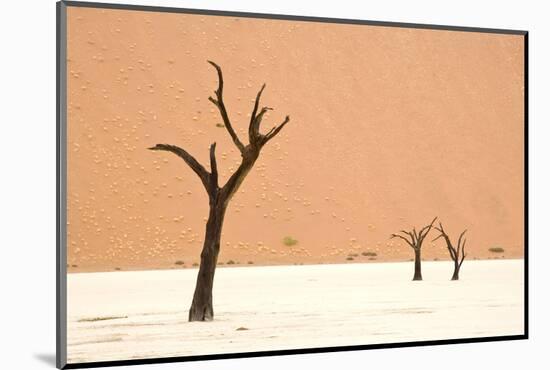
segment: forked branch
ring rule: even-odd
[[[442,237],[445,240],[448,251],[452,260],[460,267],[464,260],[467,255],[465,252],[466,237],[465,239],[464,236],[467,230],[464,230],[460,235],[457,242],[456,246],[453,244],[448,235],[445,231],[441,222],[434,228],[441,234],[432,241],[435,241]]]
[[[289,121],[290,117],[286,116],[283,122],[278,126],[273,127],[268,133],[264,135],[260,133],[260,125],[264,115],[273,108],[265,106],[260,109],[260,104],[261,96],[266,86],[267,85],[263,84],[256,97],[251,115],[248,132],[249,136],[249,145],[258,150],[270,140],[278,134]],[[223,88],[224,84],[222,70],[217,64],[209,60],[208,62],[216,69],[218,76],[218,87],[215,91],[215,97],[208,98],[219,110],[225,126],[233,141],[243,155],[246,150],[246,146],[240,140],[232,126],[228,113],[223,100]]]
[[[225,126],[237,148],[243,153],[245,148],[243,144],[238,137],[231,124],[223,99],[223,86],[224,84],[222,71],[220,67],[215,63],[209,60],[208,62],[216,69],[218,76],[218,87],[215,93],[216,98],[211,97],[207,98],[217,107],[224,122]]]
[[[249,136],[250,144],[260,148],[279,133],[285,125],[289,122],[290,118],[289,116],[286,116],[283,122],[278,126],[273,127],[268,133],[264,135],[260,133],[260,125],[262,121],[264,114],[273,109],[265,106],[261,108],[259,112],[258,111],[261,96],[264,89],[265,89],[265,83],[259,91],[257,95],[252,113],[250,122],[249,127]]]
[[[251,115],[249,126],[249,142],[252,144],[256,142],[259,135],[259,126],[261,122],[263,116],[268,110],[272,110],[272,108],[266,107],[262,107],[259,114],[258,111],[259,105],[262,94],[266,86],[264,82],[256,97],[253,109]]]
[[[245,146],[241,141],[233,128],[226,108],[223,99],[223,91],[224,83],[222,71],[218,65],[212,61],[207,61],[217,70],[218,80],[218,87],[215,91],[215,97],[210,96],[209,99],[218,109],[223,120],[225,126],[234,143],[240,151],[242,156],[242,161],[239,167],[230,177],[221,190],[225,202],[228,202],[239,187],[259,156],[261,148],[270,140],[277,135],[290,120],[289,116],[278,126],[272,128],[266,135],[262,135],[259,131],[260,124],[265,113],[273,108],[265,107],[260,108],[260,103],[261,97],[266,85],[263,84],[256,97],[249,126],[249,136],[250,144]],[[210,196],[217,195],[220,189],[218,183],[218,174],[217,163],[215,154],[216,142],[210,146],[210,166],[211,172],[207,171],[193,156],[183,149],[174,145],[164,144],[158,144],[149,150],[160,150],[172,152],[182,158],[200,178]]]
[[[393,233],[392,235],[391,233],[390,239],[397,238],[399,238],[405,241],[410,247],[414,249],[415,242],[413,237],[410,238],[410,240],[406,237],[402,235]],[[400,231],[406,235],[410,235],[407,232],[403,231]]]
[[[174,145],[164,144],[157,144],[157,145],[147,149],[157,151],[165,151],[170,152],[175,154],[184,160],[191,169],[198,175],[202,182],[204,186],[208,189],[210,184],[210,173],[190,154],[184,149]]]
[[[399,238],[405,241],[412,248],[416,250],[421,248],[423,242],[425,238],[430,231],[433,226],[434,222],[436,221],[437,217],[435,217],[431,222],[431,223],[425,226],[424,226],[418,233],[414,227],[412,231],[400,230],[400,233],[394,233],[390,235],[390,239],[395,238]]]
[[[262,145],[264,145],[270,140],[278,134],[290,120],[290,117],[287,115],[282,123],[278,126],[272,128],[267,134],[262,136]]]
[[[210,149],[210,165],[211,169],[210,178],[210,187],[211,191],[217,191],[218,187],[218,174],[217,163],[216,159],[215,154],[216,143],[215,142],[211,144]]]

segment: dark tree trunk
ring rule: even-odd
[[[418,249],[415,249],[415,259],[414,274],[413,281],[422,280],[421,267],[421,252],[420,248],[416,248]]]
[[[210,206],[210,212],[206,227],[205,238],[203,248],[201,254],[201,260],[194,294],[189,314],[189,321],[212,321],[214,316],[213,309],[212,294],[214,277],[220,246],[221,235],[226,206],[223,202],[219,203],[216,200]]]
[[[451,280],[459,280],[459,274],[460,266],[458,262],[456,261],[455,260],[454,267],[454,272],[452,277]]]
[[[203,249],[201,253],[201,261],[192,303],[189,313],[189,321],[212,321],[214,316],[212,298],[213,282],[220,246],[221,235],[224,217],[227,206],[234,194],[238,189],[253,166],[260,152],[253,149],[245,150],[243,154],[243,159],[241,165],[237,170],[230,178],[227,183],[222,189],[217,188],[210,188],[210,212],[206,227],[205,238]]]

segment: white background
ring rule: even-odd
[[[3,1],[0,27],[1,99],[0,118],[0,254],[2,258],[0,287],[2,295],[0,337],[2,341],[0,360],[1,368],[26,369],[53,368],[55,355],[55,24],[55,4],[54,0],[20,1]],[[255,369],[306,368],[391,369],[395,368],[420,369],[490,369],[547,368],[547,356],[543,356],[550,340],[548,272],[549,248],[545,232],[550,184],[548,173],[549,106],[550,24],[545,1],[432,1],[388,0],[372,2],[356,1],[238,0],[226,1],[216,0],[126,1],[138,4],[361,19],[530,30],[530,48],[530,187],[530,339],[526,341],[503,342],[363,351],[142,366],[139,369]]]

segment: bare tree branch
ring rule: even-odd
[[[261,139],[263,135],[259,134],[260,129],[260,125],[263,118],[263,115],[268,111],[273,110],[273,108],[267,107],[262,107],[259,113],[257,114],[253,124],[253,129],[255,141],[256,142],[262,143],[261,140],[257,140],[257,139]]]
[[[229,202],[234,194],[238,189],[251,169],[255,159],[250,161],[245,157],[243,157],[243,161],[236,171],[232,174],[225,184],[221,190],[222,195],[226,202]]]
[[[458,257],[458,253],[457,252],[452,246],[453,245],[448,245],[447,248],[452,260],[455,261],[456,261]]]
[[[395,238],[399,238],[405,241],[410,246],[413,248],[414,248],[413,243],[403,236],[398,234],[391,234],[390,239]]]
[[[257,111],[258,109],[261,96],[266,86],[266,84],[264,83],[258,93],[256,97],[254,107],[251,116],[249,127],[249,141],[252,145],[256,140],[258,133],[257,126],[258,128],[259,124],[256,124],[257,118]]]
[[[218,174],[217,163],[216,159],[215,154],[216,143],[215,142],[211,144],[210,149],[210,165],[211,169],[210,180],[210,185],[213,190],[217,191],[218,187]]]
[[[432,242],[434,242],[440,238],[444,236],[441,234],[440,235],[433,239]],[[434,228],[437,229],[437,228],[438,227]]]
[[[464,238],[462,242],[462,244],[460,247],[460,241],[459,244],[459,248],[461,248],[462,256],[459,267],[462,263],[467,255],[465,252],[465,250],[466,238]],[[461,238],[466,231],[465,229],[461,235]]]
[[[209,60],[208,62],[216,69],[218,76],[219,83],[218,88],[215,92],[216,98],[210,97],[208,98],[219,110],[225,126],[230,135],[238,149],[242,152],[244,151],[244,146],[238,137],[233,128],[230,121],[225,105],[223,101],[223,77],[221,68],[214,62]]]
[[[254,120],[256,116],[257,110],[258,109],[261,96],[266,86],[265,82],[257,94],[255,101],[255,103],[251,116],[251,125]]]
[[[399,232],[408,236],[410,240],[403,236],[398,234],[391,234],[391,238],[397,237],[402,239],[406,241],[413,249],[421,248],[424,239],[432,228],[433,224],[437,218],[436,216],[429,225],[424,226],[418,233],[414,227],[413,227],[412,231],[400,230]],[[440,235],[438,238],[442,236]]]
[[[167,151],[175,154],[184,160],[193,171],[198,175],[206,189],[208,190],[210,181],[210,175],[206,169],[190,154],[186,151],[178,146],[166,144],[158,144],[154,147],[149,148],[147,149],[152,150]]]
[[[453,261],[456,261],[458,257],[457,252],[453,246],[448,236],[444,230],[443,226],[441,222],[439,222],[439,227],[436,226],[435,229],[439,231],[440,235],[435,239],[433,241],[437,240],[438,238],[443,237],[445,241],[448,251]]]
[[[417,248],[416,247],[418,243],[417,239],[415,235],[415,232],[411,232],[413,231],[407,233],[411,238],[413,244],[413,248]]]
[[[270,140],[278,134],[290,120],[290,117],[287,115],[282,123],[278,126],[273,128],[265,135],[264,136],[262,143],[262,145],[264,145]]]
[[[460,248],[462,239],[464,235],[467,231],[467,229],[465,229],[460,235],[458,240],[457,247]]]
[[[464,241],[463,240],[461,251],[462,249],[462,256],[461,260],[459,264],[459,268],[461,266],[464,260],[467,255],[465,252],[465,248],[466,240],[465,238]]]
[[[464,236],[467,230],[464,230],[460,235],[456,246],[453,245],[448,235],[445,231],[440,221],[438,228],[436,225],[435,229],[439,231],[440,235],[434,239],[434,241],[442,237],[445,239],[447,249],[455,265],[455,269],[453,275],[452,280],[459,280],[459,271],[461,266],[464,261],[466,256],[464,248],[466,240],[463,236]]]
[[[419,235],[422,241],[423,241],[425,237],[430,231],[433,226],[434,222],[438,219],[437,218],[436,216],[431,222],[430,224],[425,226],[420,230]]]

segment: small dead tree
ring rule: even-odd
[[[223,92],[224,82],[221,68],[215,62],[207,61],[217,70],[218,80],[218,87],[213,96],[209,97],[209,101],[215,105],[219,111],[225,126],[235,145],[241,153],[241,164],[224,185],[220,187],[218,183],[218,171],[215,153],[216,143],[210,145],[210,172],[185,150],[175,145],[159,144],[148,149],[158,151],[167,151],[179,156],[199,177],[209,196],[209,211],[197,280],[192,302],[189,312],[189,321],[211,321],[214,316],[212,298],[213,281],[219,252],[222,228],[227,207],[230,201],[259,157],[261,149],[282,130],[289,121],[288,115],[282,123],[272,128],[265,134],[260,133],[260,124],[265,113],[273,109],[268,107],[259,108],[261,95],[265,88],[265,83],[257,94],[251,115],[248,131],[249,142],[246,146],[239,138],[233,128],[223,100]]]
[[[391,238],[399,238],[405,241],[414,251],[415,258],[414,262],[414,272],[413,281],[422,280],[421,267],[421,252],[422,244],[425,238],[432,228],[435,221],[436,221],[437,217],[432,220],[432,222],[428,225],[424,226],[418,233],[414,227],[412,231],[401,230],[399,234],[391,234]]]
[[[439,222],[439,227],[436,226],[435,229],[441,234],[432,241],[435,241],[440,238],[444,238],[449,253],[454,263],[454,271],[451,280],[459,280],[459,272],[463,262],[466,256],[465,251],[465,247],[466,239],[462,237],[464,236],[467,230],[464,230],[460,235],[458,239],[456,247],[454,247],[447,233],[445,232],[441,222]]]

